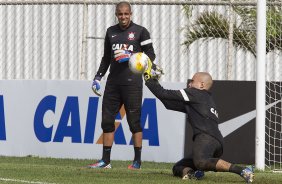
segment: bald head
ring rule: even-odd
[[[212,78],[210,74],[206,72],[200,72],[196,73],[201,79],[204,85],[204,87],[207,91],[208,90],[212,87],[213,82]]]
[[[195,73],[190,83],[189,82],[189,87],[191,87],[202,90],[210,90],[210,89],[212,86],[213,82],[212,78],[210,74],[206,72],[199,72]]]
[[[116,14],[118,12],[120,8],[125,7],[127,7],[131,13],[131,7],[130,3],[126,1],[121,1],[123,2],[119,2],[116,6]]]

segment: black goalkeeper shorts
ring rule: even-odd
[[[216,164],[223,153],[223,149],[222,146],[218,140],[211,136],[207,134],[202,133],[195,136],[193,144],[192,157],[184,158],[179,161],[174,165],[172,170],[173,170],[173,175],[182,177],[184,168],[188,167],[194,170],[211,171],[216,171]]]
[[[105,88],[102,105],[102,128],[104,133],[114,132],[115,128],[114,123],[117,115],[120,109],[123,104],[126,112],[126,115],[129,126],[132,133],[142,132],[141,124],[140,120],[142,103],[143,85],[138,84],[134,85],[119,85],[115,84],[107,83]]]
[[[194,164],[195,165],[197,169],[203,170],[214,171],[216,170],[216,164],[219,159],[222,155],[223,153],[223,149],[221,144],[218,140],[211,136],[207,134],[201,133],[203,134],[199,134],[194,138],[192,155]]]

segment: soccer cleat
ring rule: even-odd
[[[111,169],[112,168],[110,163],[108,163],[108,164],[103,161],[104,160],[100,160],[96,162],[96,163],[88,165],[87,167],[90,168],[100,168]]]
[[[192,179],[199,180],[203,179],[204,175],[205,175],[204,172],[204,171],[199,170],[193,171],[195,170],[191,170],[181,178],[184,180],[188,179]]]
[[[204,179],[203,178],[205,174],[204,171],[198,170],[196,170],[194,174],[194,177],[198,180]]]
[[[252,166],[249,166],[247,167],[243,170],[242,171],[240,175],[245,179],[246,183],[252,183],[254,179],[254,175],[253,168]]]
[[[137,161],[133,161],[133,163],[127,167],[129,168],[127,169],[133,170],[137,170],[141,169],[141,163]]]

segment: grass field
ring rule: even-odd
[[[143,162],[141,170],[137,171],[128,170],[126,166],[130,164],[130,161],[112,161],[113,169],[90,169],[83,167],[93,162],[94,161],[88,160],[61,159],[30,157],[0,157],[0,183],[9,183],[16,184],[20,183],[47,184],[58,184],[62,183],[67,184],[75,184],[82,183],[80,184],[95,183],[111,184],[122,183],[122,184],[129,183],[134,183],[138,184],[143,183],[149,184],[160,183],[192,183],[225,184],[244,183],[243,179],[239,176],[231,173],[223,173],[207,172],[203,180],[198,181],[194,180],[185,181],[173,176],[171,170],[173,163],[165,163]],[[280,174],[269,172],[259,172],[255,171],[255,179],[254,183],[269,184],[282,184],[282,174]]]

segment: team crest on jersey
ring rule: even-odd
[[[128,40],[134,40],[135,38],[135,32],[129,32],[128,35]]]

